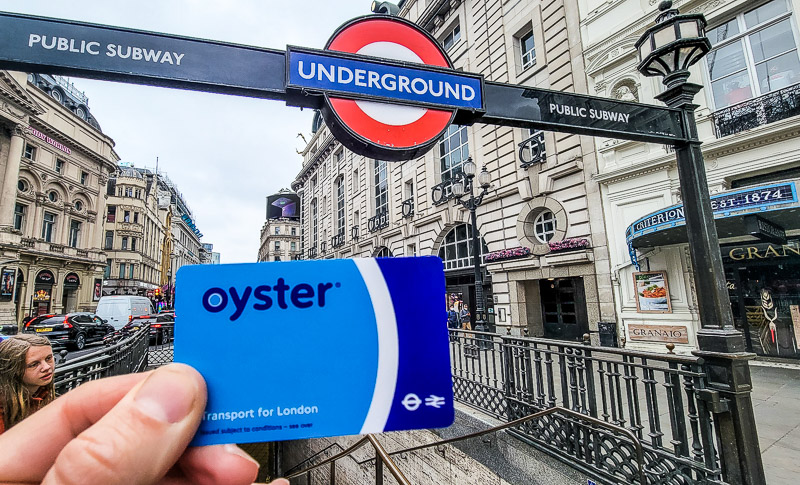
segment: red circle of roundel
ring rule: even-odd
[[[403,148],[414,147],[427,143],[436,138],[449,126],[455,112],[427,108],[425,114],[414,122],[404,125],[387,125],[367,115],[353,100],[332,97],[328,97],[331,108],[351,132],[375,144],[393,148]],[[329,41],[325,49],[349,53],[356,53],[366,45],[378,42],[394,43],[405,47],[413,52],[427,65],[447,68],[452,67],[447,57],[433,40],[407,23],[385,18],[367,18],[343,27]]]

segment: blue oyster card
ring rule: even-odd
[[[175,361],[192,365],[206,378],[209,395],[208,404],[193,445],[258,442],[450,426],[454,418],[452,386],[446,318],[443,265],[439,257],[424,257],[295,261],[246,264],[185,266],[177,272],[176,291]]]

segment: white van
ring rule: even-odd
[[[99,300],[95,313],[99,316],[104,319],[117,330],[129,323],[133,317],[153,314],[153,310],[151,302],[148,298],[140,296],[116,295],[104,296]]]

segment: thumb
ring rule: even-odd
[[[42,484],[83,484],[87,485],[142,484],[154,483],[166,474],[185,450],[197,429],[206,403],[206,386],[200,374],[189,366],[178,364],[173,364],[157,369],[145,380],[129,391],[125,397],[94,425],[84,431],[64,447],[44,479]]]

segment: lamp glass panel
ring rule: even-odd
[[[656,48],[663,47],[672,42],[676,40],[675,27],[673,23],[669,23],[661,29],[657,31],[653,34],[655,40],[655,44]]]
[[[692,19],[690,20],[686,20],[679,23],[680,36],[682,39],[695,37],[699,37],[699,32],[698,23],[696,19]]]
[[[451,187],[452,193],[457,197],[463,196],[465,192],[465,188],[463,182],[461,181],[457,181],[459,182],[454,182]]]
[[[473,161],[469,160],[468,160],[463,164],[462,169],[465,175],[470,176],[474,176],[476,172],[476,165]]]
[[[652,39],[649,34],[647,38],[639,47],[639,54],[640,62],[652,51],[651,44]]]
[[[489,173],[489,172],[485,170],[486,169],[482,170],[478,176],[478,180],[479,184],[483,187],[489,186],[491,182],[491,177]]]
[[[676,55],[675,51],[670,51],[660,56],[660,58],[663,63],[663,65],[657,62],[654,63],[654,65],[659,67],[657,67],[659,71],[664,71],[664,75],[670,74],[676,70],[675,59]]]

